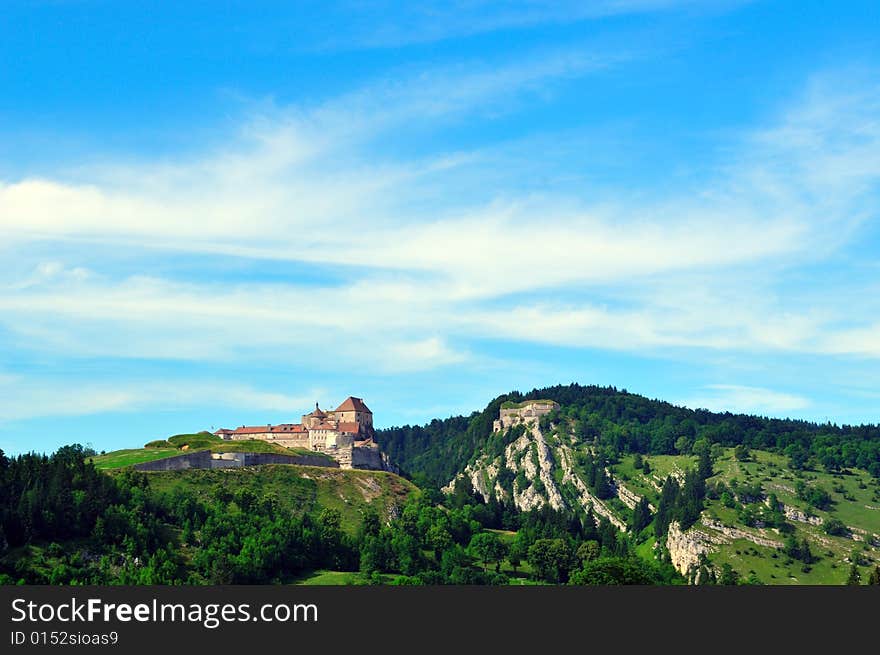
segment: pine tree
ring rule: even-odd
[[[634,508],[631,524],[632,532],[637,535],[639,533],[651,522],[651,514],[647,498],[643,497],[641,499]]]
[[[880,585],[880,565],[875,566],[869,577],[868,584],[873,585]]]
[[[633,467],[638,470],[643,468],[644,462],[642,455],[640,453],[636,452],[633,457]]]
[[[689,470],[686,474],[684,484],[679,495],[675,516],[681,524],[683,531],[691,526],[698,520],[703,508],[703,499],[705,495],[705,483],[696,470]]]
[[[805,537],[801,541],[800,550],[801,560],[808,565],[814,562],[815,558],[811,550],[809,543]]]
[[[611,483],[603,466],[597,464],[596,470],[594,490],[598,498],[603,499],[608,499],[613,495]]]
[[[666,534],[669,524],[674,518],[675,505],[678,499],[680,490],[677,481],[671,476],[667,476],[662,488],[660,500],[655,517],[655,534],[658,539]]]
[[[708,447],[700,449],[698,464],[698,474],[701,480],[705,480],[713,476],[713,472],[712,460]]]
[[[861,584],[861,576],[857,565],[854,562],[851,566],[848,578],[846,584],[856,586]]]

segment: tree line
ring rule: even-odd
[[[669,584],[683,582],[670,565],[639,559],[630,540],[605,519],[544,508],[523,513],[508,505],[483,502],[466,483],[458,484],[450,495],[431,490],[414,493],[392,518],[366,509],[355,532],[345,530],[338,510],[323,508],[299,515],[281,510],[272,491],[260,495],[247,488],[216,490],[207,497],[180,487],[163,492],[151,487],[149,474],[128,470],[112,475],[96,470],[88,460],[89,451],[75,444],[48,456],[31,453],[10,458],[0,453],[0,584],[262,584],[291,582],[316,569],[351,572],[356,582],[404,584],[506,584],[518,578],[556,584]]]
[[[444,485],[488,447],[493,447],[492,423],[504,402],[543,399],[553,400],[563,406],[555,416],[545,417],[546,422],[567,419],[578,439],[591,442],[614,453],[667,454],[692,454],[695,446],[701,443],[738,448],[740,453],[747,453],[750,447],[784,454],[793,469],[824,469],[834,471],[847,467],[860,467],[880,479],[880,426],[873,424],[853,426],[763,417],[680,407],[664,401],[654,400],[618,388],[569,384],[536,389],[524,394],[515,391],[494,398],[484,410],[469,415],[434,420],[423,426],[402,426],[377,431],[377,440],[390,457],[419,484]]]

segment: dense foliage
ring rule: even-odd
[[[573,422],[575,436],[583,440],[592,440],[611,453],[691,454],[699,443],[737,447],[737,456],[747,458],[750,447],[785,454],[792,468],[837,470],[844,467],[860,467],[880,479],[880,426],[820,424],[799,420],[770,418],[739,414],[710,412],[704,409],[691,410],[610,387],[586,386],[571,384],[532,390],[525,394],[513,392],[495,398],[482,412],[435,421],[423,426],[402,426],[378,431],[377,440],[394,461],[421,483],[446,484],[476,456],[490,445],[493,422],[503,402],[542,399],[554,400],[562,406],[560,413]]]
[[[151,487],[149,475],[129,470],[113,476],[95,470],[82,446],[69,446],[50,456],[29,454],[10,459],[0,455],[0,584],[254,584],[291,582],[315,569],[350,571],[361,583],[436,584],[504,584],[525,574],[518,570],[528,567],[532,581],[584,584],[668,584],[682,581],[668,565],[644,561],[634,554],[631,542],[605,519],[596,521],[591,512],[581,517],[548,509],[524,513],[494,502],[483,504],[466,484],[460,484],[445,498],[433,492],[415,493],[392,519],[366,510],[355,535],[344,530],[337,510],[325,508],[298,515],[280,508],[275,493],[257,494],[248,488],[218,489],[207,498],[180,487],[162,493]]]

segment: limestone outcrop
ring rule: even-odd
[[[666,546],[672,564],[678,572],[687,578],[697,566],[698,568],[701,556],[710,554],[713,545],[717,544],[718,540],[707,532],[692,528],[686,531],[682,531],[680,525],[677,521],[673,521],[668,528]]]

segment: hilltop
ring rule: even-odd
[[[42,584],[263,584],[267,583],[420,584],[840,584],[880,580],[880,432],[876,426],[841,426],[687,409],[612,388],[569,385],[498,396],[484,410],[419,426],[376,431],[376,438],[413,481],[385,472],[298,465],[295,451],[266,440],[229,442],[209,434],[179,435],[134,449],[96,456],[77,445],[64,447],[50,456],[30,454],[0,459],[0,496],[10,499],[0,510],[0,581]],[[171,462],[171,458],[208,462],[200,468],[140,471],[138,462]],[[211,453],[229,450],[230,444],[251,456],[214,461]]]
[[[364,530],[395,520],[419,492],[413,483],[389,472],[278,464],[226,469],[196,469],[141,473],[121,460],[134,461],[152,448],[107,454],[100,461],[108,468],[99,471],[81,446],[65,446],[49,457],[31,453],[8,459],[0,451],[0,496],[10,501],[0,506],[0,584],[177,584],[294,582],[318,569],[357,571],[357,539]],[[197,441],[182,436],[168,441],[186,446]]]
[[[185,453],[201,450],[209,450],[214,453],[229,452],[268,453],[295,456],[306,456],[325,459],[329,465],[333,463],[333,459],[328,456],[301,448],[290,448],[262,440],[249,440],[227,441],[208,432],[175,435],[165,440],[156,440],[145,444],[143,448],[119,450],[91,457],[91,460],[99,470],[110,470],[178,456]]]
[[[546,507],[583,516],[589,512],[619,528],[643,558],[667,560],[692,581],[741,580],[771,584],[843,584],[854,569],[865,578],[880,561],[880,431],[876,426],[840,426],[688,409],[611,388],[570,385],[502,395],[480,412],[413,427],[393,428],[376,434],[384,449],[423,484],[442,486],[446,493],[474,493],[485,502],[528,512]]]
[[[795,467],[860,467],[880,479],[880,426],[874,424],[858,426],[823,424],[800,420],[772,418],[682,407],[612,387],[572,384],[535,389],[526,393],[514,391],[496,397],[483,409],[464,416],[436,419],[424,425],[394,427],[376,431],[376,440],[395,463],[424,484],[442,486],[486,449],[493,434],[493,424],[505,403],[520,403],[527,400],[549,400],[559,404],[579,439],[598,439],[601,444],[620,452],[677,455],[682,450],[679,446],[703,439],[729,448],[741,444],[785,454]]]

